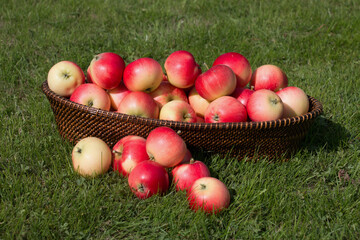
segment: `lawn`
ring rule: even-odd
[[[8,1],[2,0],[0,12],[0,117],[0,239],[256,239],[360,239],[360,91],[360,4],[359,0],[329,1],[322,0],[231,1],[200,0],[162,1]],[[323,104],[324,112],[314,123],[298,152],[287,162],[268,163],[265,159],[253,163],[194,152],[195,158],[205,162],[213,175],[223,181],[231,191],[231,203],[228,209],[217,215],[209,215],[189,210],[184,192],[176,192],[173,185],[165,196],[156,196],[141,201],[131,193],[126,180],[111,171],[99,178],[86,179],[75,174],[71,164],[72,145],[60,137],[50,105],[40,88],[51,66],[62,60],[74,61],[85,71],[94,55],[106,51],[115,52],[122,56],[127,64],[140,57],[151,57],[163,64],[168,54],[180,49],[190,51],[204,70],[222,53],[233,51],[243,54],[250,62],[253,70],[264,64],[275,64],[286,72],[290,85],[298,86]]]

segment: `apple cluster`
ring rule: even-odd
[[[134,116],[192,123],[197,122],[215,123],[229,122],[266,121],[302,115],[308,112],[309,102],[307,95],[302,89],[294,86],[288,86],[288,79],[284,71],[277,66],[269,64],[260,66],[253,73],[249,61],[242,55],[235,52],[228,52],[217,57],[213,63],[212,67],[203,72],[191,52],[180,50],[174,52],[167,57],[164,64],[164,71],[159,62],[151,58],[140,58],[126,65],[122,57],[115,53],[107,52],[96,55],[92,60],[87,68],[86,77],[83,71],[76,63],[69,61],[62,61],[54,65],[49,71],[47,80],[49,88],[58,95],[69,98],[73,102],[109,111],[113,111]]]
[[[211,177],[209,169],[202,161],[194,160],[183,139],[172,129],[168,127],[158,127],[151,131],[146,139],[142,137],[134,135],[129,135],[122,138],[113,146],[111,151],[109,147],[103,140],[95,137],[88,137],[81,140],[74,147],[72,153],[72,161],[74,170],[79,174],[87,177],[91,176],[93,177],[101,175],[105,173],[111,168],[121,176],[126,179],[131,190],[139,199],[145,199],[150,197],[155,194],[165,194],[169,189],[171,181],[174,184],[176,191],[186,191],[189,207],[195,211],[202,210],[208,213],[217,213],[228,207],[230,203],[230,194],[225,184],[216,178]]]

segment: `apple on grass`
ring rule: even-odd
[[[115,53],[109,52],[105,52],[97,55],[93,58],[89,66],[87,71],[88,75],[87,77],[89,82],[94,83],[103,88],[108,90],[117,87],[120,83],[122,79],[125,67],[125,63],[121,56]]]
[[[240,87],[245,87],[249,82],[251,77],[252,71],[249,61],[242,55],[240,53],[234,52],[229,52],[223,54],[216,58],[216,59],[213,64],[213,66],[221,64],[225,65],[231,68],[235,74],[237,82],[236,86],[239,88]]]
[[[187,122],[193,123],[197,121],[197,117],[195,112],[190,105],[186,102],[182,100],[174,100],[165,104],[161,109],[159,115],[159,119],[166,120],[174,121]]]
[[[210,103],[205,113],[205,122],[208,123],[234,122],[246,122],[247,120],[247,112],[245,106],[236,99],[234,97],[228,96],[224,96],[217,99]]]
[[[275,93],[281,98],[284,106],[284,111],[282,117],[286,118],[291,117],[299,116],[307,113],[309,109],[309,100],[307,94],[301,89],[297,87],[291,86],[284,88]]]
[[[116,112],[118,110],[118,106],[122,100],[127,94],[131,92],[131,91],[127,89],[123,82],[121,82],[117,87],[108,91],[109,96],[110,96],[111,104],[112,110],[113,108]]]
[[[271,90],[275,92],[279,90],[288,86],[288,80],[286,75],[279,67],[274,65],[269,64],[267,65],[263,65],[256,69],[252,75],[250,82],[250,88],[256,91],[256,90],[265,89]]]
[[[250,120],[255,121],[266,121],[275,120],[281,118],[283,113],[284,107],[281,98],[274,92],[270,90],[265,89],[261,89],[254,92],[250,97],[247,103],[246,107]]]
[[[196,90],[195,85],[190,91],[188,96],[188,100],[190,105],[194,110],[198,116],[203,118],[206,110],[210,103],[209,101],[204,98],[200,96]]]
[[[85,83],[77,87],[73,93],[70,97],[70,101],[71,101],[91,107],[98,108],[104,110],[110,110],[111,105],[111,101],[109,96],[108,94],[104,89],[93,83]]]
[[[55,93],[61,96],[66,97],[70,97],[76,88],[85,82],[85,77],[84,73],[80,67],[76,63],[69,61],[61,61],[52,66],[48,73],[47,80],[48,85],[50,89]]]
[[[230,204],[230,195],[229,191],[224,183],[217,179],[213,177],[203,177],[196,180],[191,187],[188,193],[188,200],[190,208],[196,212],[196,211],[200,210],[211,214],[215,214],[220,212],[227,208]]]
[[[152,118],[156,119],[159,115],[159,108],[157,104],[153,98],[147,93],[140,91],[134,91],[136,92],[131,92],[126,95],[123,99],[118,106],[118,108],[117,112],[140,117]]]
[[[131,190],[139,199],[145,199],[150,197],[155,194],[163,194],[168,190],[169,186],[169,177],[167,172],[165,168],[160,165],[160,164],[153,161],[148,160],[139,163],[130,173],[128,179],[128,183]]]
[[[111,151],[108,145],[104,141],[99,138],[93,137],[88,137],[81,140],[77,143],[73,149],[72,154],[72,162],[74,171],[78,173],[83,176],[94,177],[103,174],[108,171],[110,167],[112,159]]]

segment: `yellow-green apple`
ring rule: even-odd
[[[140,117],[153,118],[158,118],[159,114],[159,108],[157,104],[153,98],[147,93],[140,91],[134,91],[136,92],[131,92],[126,95],[123,99],[118,106],[118,108],[117,112]]]
[[[246,88],[240,87],[236,87],[236,88],[232,94],[230,95],[235,98],[239,101],[245,106],[247,105],[247,102],[249,98],[254,92],[254,90]]]
[[[186,144],[182,138],[172,129],[168,127],[157,127],[150,132],[146,140],[146,149],[150,159],[154,161],[167,168],[176,166],[178,164],[183,160],[186,154],[187,150]]]
[[[191,187],[188,193],[188,200],[190,208],[196,212],[196,211],[200,210],[211,214],[215,214],[220,212],[227,208],[230,204],[230,195],[229,191],[224,183],[218,179],[213,177],[203,177],[196,180]]]
[[[122,80],[123,74],[125,67],[125,63],[121,56],[115,53],[109,52],[105,52],[97,55],[93,58],[88,68],[88,75],[87,77],[88,81],[96,84],[101,87],[105,89],[112,89],[118,86]]]
[[[261,89],[254,92],[250,97],[247,103],[246,107],[250,120],[255,121],[267,121],[274,120],[278,119],[282,117],[284,107],[281,98],[274,92],[270,90],[265,89]]]
[[[76,88],[72,95],[70,97],[70,101],[71,101],[91,107],[98,108],[104,110],[110,110],[111,104],[110,98],[108,94],[104,89],[93,83],[84,83]]]
[[[235,89],[236,85],[236,77],[234,73],[231,68],[225,65],[215,65],[205,72],[198,76],[195,82],[195,87],[200,96],[204,98],[209,101],[212,101],[222,96],[231,95]]]
[[[77,143],[73,149],[72,154],[72,162],[74,170],[78,173],[83,176],[90,176],[94,177],[103,174],[108,171],[110,167],[112,159],[111,151],[108,145],[104,141],[99,138],[95,137],[88,137],[81,140]]]
[[[194,56],[189,52],[184,50],[176,51],[169,55],[165,61],[164,67],[167,74],[168,81],[173,85],[179,88],[188,88],[194,85],[194,83],[199,74],[201,74],[201,69],[195,60]]]
[[[162,81],[158,88],[156,89],[152,92],[150,94],[158,104],[160,109],[164,104],[165,104],[171,101],[176,100],[181,100],[187,102],[188,102],[188,99],[186,94],[183,90],[172,85],[167,81]]]
[[[114,171],[118,171],[122,176],[127,177],[137,164],[143,161],[149,160],[149,157],[146,151],[146,139],[142,137],[133,135],[129,135],[120,139],[114,146],[112,150],[113,154],[113,167]]]
[[[148,160],[140,163],[133,169],[129,175],[128,179],[128,183],[131,190],[139,199],[146,199],[150,197],[155,194],[163,194],[168,190],[169,186],[169,177],[166,169],[159,164],[152,161]]]
[[[164,74],[161,65],[155,60],[151,58],[140,58],[127,65],[124,71],[123,80],[124,83],[127,88],[132,91],[143,91],[148,93],[154,91],[159,86],[163,79]]]
[[[288,80],[286,74],[277,66],[269,64],[265,65],[263,65],[257,68],[252,75],[250,82],[250,88],[255,90],[266,89],[271,90],[276,92],[277,91],[288,86]]]
[[[85,82],[85,77],[84,73],[80,67],[76,63],[69,61],[61,61],[52,66],[48,73],[47,80],[48,85],[51,90],[55,93],[61,96],[65,97],[69,97],[73,93],[76,88]]]
[[[108,91],[109,97],[110,95],[111,105],[112,109],[116,111],[118,110],[118,106],[122,100],[127,94],[131,92],[131,91],[127,89],[123,82],[121,82],[117,87]]]
[[[167,103],[160,109],[159,118],[159,119],[166,120],[195,123],[197,119],[195,111],[192,108],[189,103],[186,102],[182,100],[174,100]]]
[[[228,96],[224,96],[217,99],[210,103],[205,113],[205,122],[210,123],[233,122],[243,122],[247,121],[247,112],[245,106],[236,99],[234,97]]]
[[[286,118],[291,117],[299,116],[307,113],[309,109],[309,100],[307,94],[301,89],[297,87],[293,86],[291,86],[284,88],[276,93],[281,99],[284,105],[284,109],[282,117]]]
[[[232,69],[236,76],[237,82],[237,87],[245,87],[249,82],[251,77],[252,71],[249,61],[242,55],[240,53],[234,52],[229,52],[221,55],[216,58],[213,64],[213,66],[221,64],[226,65]]]
[[[188,95],[188,99],[189,103],[196,113],[199,116],[203,118],[206,110],[210,102],[204,98],[200,96],[196,90],[195,86],[193,87],[192,87]]]
[[[198,179],[202,177],[210,177],[210,173],[208,167],[201,161],[199,161],[192,159],[187,163],[178,164],[180,165],[175,166],[171,172],[173,177],[173,182],[177,191],[182,190],[189,191],[193,183]]]

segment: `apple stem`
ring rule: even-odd
[[[200,184],[201,190],[202,190],[206,189],[206,185],[204,184]]]
[[[138,191],[142,193],[144,193],[145,192],[145,188],[143,184],[139,184],[138,187]]]
[[[190,160],[190,164],[193,164],[195,162],[194,158],[191,158]]]
[[[120,155],[121,157],[122,153],[122,152],[114,150],[111,152],[117,155]]]
[[[204,62],[203,64],[206,68],[206,70],[210,70],[209,69],[208,65]]]

